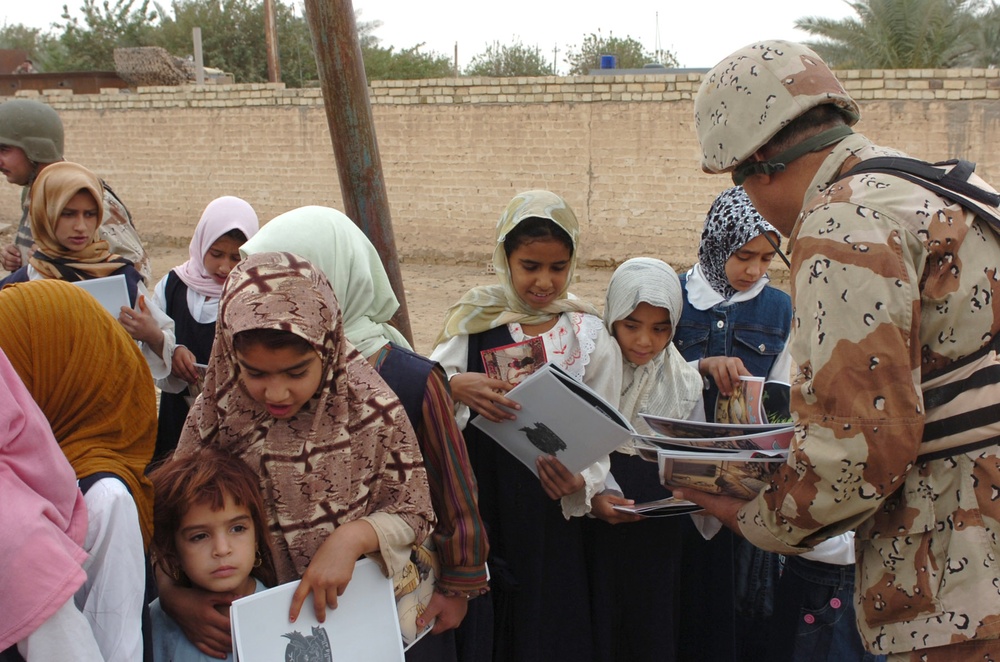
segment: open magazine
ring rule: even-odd
[[[571,473],[578,473],[629,440],[634,431],[628,420],[594,391],[553,364],[545,364],[508,392],[506,397],[519,403],[522,408],[515,412],[517,419],[494,423],[480,416],[473,419],[471,424],[482,430],[537,475],[535,460],[543,454],[556,456]]]
[[[365,558],[356,563],[352,578],[334,610],[327,610],[325,622],[320,624],[315,616],[311,593],[307,598],[295,623],[288,622],[288,612],[298,581],[285,584],[233,601],[230,612],[234,659],[240,662],[273,662],[283,660],[313,660],[320,662],[339,660],[362,660],[373,662],[404,662],[404,651],[392,580],[384,576],[375,561]]]
[[[789,447],[794,435],[792,423],[770,424],[695,422],[641,414],[644,420],[656,434],[650,435],[634,435],[635,447],[642,458],[658,463],[662,485],[669,487],[687,487],[710,493],[727,495],[745,499],[753,498],[765,486],[771,474],[786,461]]]

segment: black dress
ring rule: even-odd
[[[165,289],[166,314],[174,320],[177,345],[183,345],[193,353],[198,363],[207,364],[211,352],[215,331],[215,322],[199,323],[191,315],[187,301],[188,286],[173,272],[168,273]],[[189,409],[184,392],[178,393],[161,392],[156,443],[153,462],[169,456],[176,447]]]
[[[491,591],[488,595],[494,606],[494,661],[499,662],[588,662],[593,656],[589,594],[584,547],[582,518],[564,519],[560,504],[546,495],[537,477],[516,458],[471,424],[464,431],[471,464],[479,485],[479,504],[490,543],[488,564],[491,575]],[[506,326],[469,336],[468,372],[483,372],[480,351],[513,343]]]

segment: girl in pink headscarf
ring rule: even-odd
[[[69,659],[91,661],[104,660],[89,623],[74,603],[74,594],[87,578],[82,565],[88,554],[82,547],[87,531],[87,510],[73,470],[54,437],[49,424],[4,353],[0,349],[0,503],[4,504],[0,511],[0,590],[4,607],[0,612],[0,657],[4,657],[6,649],[16,646],[18,653],[26,659]]]
[[[157,440],[154,461],[169,455],[175,448],[189,408],[189,398],[197,393],[201,373],[199,367],[207,364],[213,341],[220,297],[228,274],[240,260],[240,246],[259,230],[258,216],[249,203],[237,197],[224,196],[211,201],[203,212],[189,245],[189,259],[169,272],[157,285],[154,291],[154,300],[174,322],[174,334],[169,350],[165,343],[163,355],[172,366],[170,377],[156,381],[161,390]]]

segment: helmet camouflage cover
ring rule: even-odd
[[[63,125],[56,111],[46,104],[28,99],[14,99],[0,103],[0,144],[14,146],[23,150],[28,159],[36,163],[53,163],[63,160],[64,140]]]
[[[702,153],[702,170],[711,173],[729,172],[749,158],[787,124],[810,109],[823,104],[833,104],[842,109],[850,126],[861,117],[857,104],[848,94],[829,68],[816,53],[801,44],[775,40],[760,42],[744,47],[724,59],[705,75],[695,99],[695,122]]]

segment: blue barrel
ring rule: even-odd
[[[616,69],[616,55],[600,55],[600,69]]]

